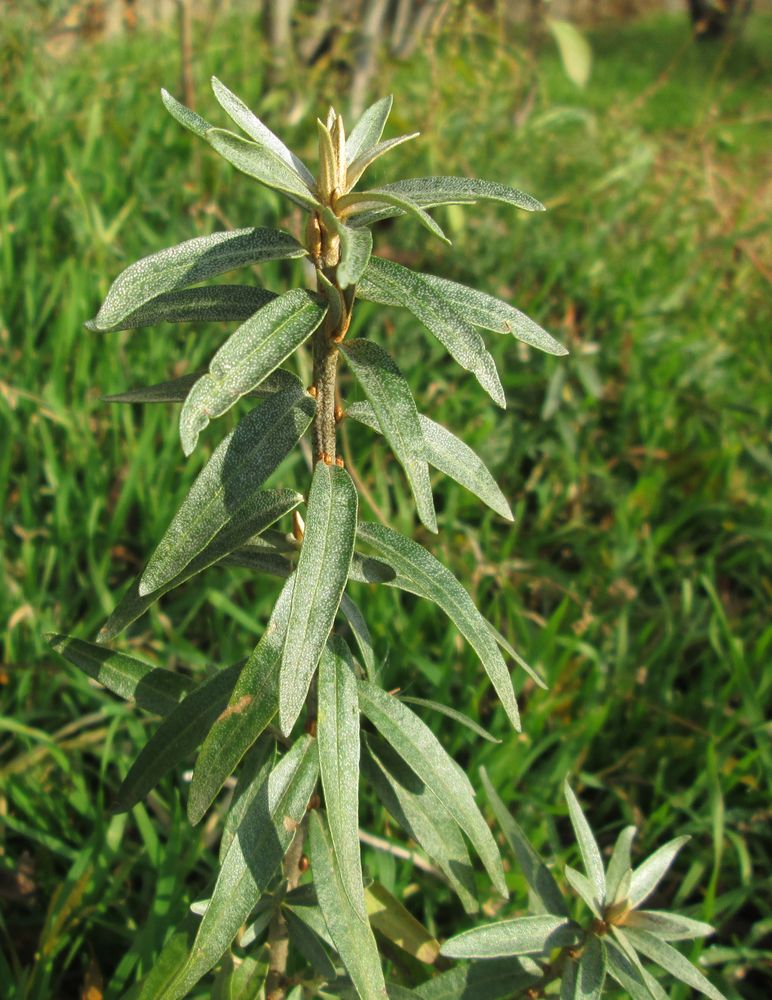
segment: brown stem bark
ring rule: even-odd
[[[328,464],[336,461],[336,448],[335,391],[338,350],[333,339],[337,332],[325,321],[313,336],[312,346],[313,354],[313,385],[315,390],[316,408],[313,426],[313,441],[314,461],[325,460]]]
[[[269,929],[268,943],[270,955],[268,976],[266,982],[266,1000],[284,1000],[287,993],[286,971],[289,953],[289,938],[287,925],[280,906],[275,913]],[[300,865],[305,842],[306,820],[304,819],[300,825],[285,857],[283,865],[288,892],[297,887],[302,873]]]

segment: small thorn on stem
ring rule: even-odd
[[[318,809],[321,804],[321,800],[320,796],[315,792],[310,799],[307,807],[307,811],[311,811],[315,809]]]
[[[315,398],[317,397],[317,387],[314,385],[310,385],[307,389],[308,394]]]
[[[315,738],[317,734],[317,720],[314,718],[309,719],[305,726],[305,732]]]
[[[336,423],[340,423],[344,419],[345,415],[345,411],[343,407],[339,404],[335,406],[334,415]]]
[[[333,461],[332,456],[326,452],[322,452],[321,456],[321,460],[327,465],[332,465]]]
[[[335,465],[341,468],[345,468],[345,464],[344,460],[341,456],[337,456],[335,460]]]
[[[309,867],[309,859],[305,854],[301,856],[298,864],[299,872],[303,873],[307,871]]]

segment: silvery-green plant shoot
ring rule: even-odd
[[[168,322],[232,321],[237,324],[203,371],[108,397],[113,403],[179,403],[179,436],[185,456],[217,435],[217,420],[245,396],[256,403],[217,444],[142,572],[115,607],[95,643],[56,634],[51,646],[101,684],[162,719],[122,783],[114,808],[128,811],[197,752],[186,807],[192,824],[227,802],[215,883],[163,945],[156,963],[126,995],[133,1000],[180,1000],[216,969],[212,997],[339,997],[465,1000],[530,995],[559,987],[561,997],[599,997],[608,973],[635,998],[665,996],[639,954],[715,999],[719,993],[667,942],[704,934],[710,929],[692,920],[640,909],[682,844],[675,841],[632,870],[629,831],[623,832],[607,869],[571,790],[566,792],[587,875],[568,869],[565,876],[593,913],[589,926],[575,921],[552,876],[489,787],[494,810],[530,884],[537,914],[464,930],[442,945],[381,885],[361,870],[358,813],[359,783],[364,781],[457,895],[467,915],[479,911],[470,845],[499,896],[508,897],[503,861],[470,782],[414,708],[443,712],[487,738],[486,730],[454,708],[384,691],[365,615],[347,591],[348,581],[366,581],[407,591],[439,606],[475,651],[513,728],[521,724],[507,657],[542,682],[475,606],[464,587],[426,548],[384,524],[361,518],[355,484],[336,451],[336,428],[343,419],[355,420],[385,438],[407,479],[420,521],[431,533],[437,530],[429,467],[450,476],[508,521],[511,507],[481,459],[449,430],[419,411],[399,364],[377,341],[347,336],[357,299],[408,310],[502,408],[507,400],[480,327],[558,356],[567,352],[546,332],[507,302],[440,277],[421,273],[374,254],[372,228],[383,219],[412,215],[432,237],[448,242],[428,208],[489,200],[533,212],[544,208],[536,199],[506,185],[452,176],[414,178],[368,188],[364,179],[371,164],[415,135],[381,139],[393,100],[386,96],[367,109],[348,135],[335,109],[316,124],[319,155],[316,175],[235,95],[214,78],[215,99],[245,135],[217,128],[162,91],[163,103],[172,116],[241,172],[284,195],[308,217],[298,235],[259,227],[213,233],[151,254],[118,275],[89,329],[98,334]],[[284,581],[262,637],[246,659],[195,682],[106,646],[172,589],[215,564],[240,566]],[[313,264],[316,286],[279,292],[240,284],[203,285],[207,279],[265,261],[300,258]],[[308,434],[314,466],[306,494],[264,484]],[[306,343],[313,357],[312,383],[306,387],[284,364]],[[346,407],[336,384],[339,364],[346,365],[365,398]],[[379,941],[410,955],[411,965],[391,965],[394,982],[385,982]],[[450,959],[504,959],[508,965],[474,962],[432,975]]]

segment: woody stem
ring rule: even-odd
[[[268,935],[269,953],[269,972],[266,982],[266,1000],[285,1000],[287,993],[286,973],[289,954],[289,938],[287,925],[280,906],[273,916]],[[295,833],[294,838],[284,859],[283,867],[288,892],[297,887],[301,876],[300,862],[302,857],[305,840],[306,824],[305,818]]]
[[[338,331],[326,320],[312,336],[313,366],[313,383],[316,399],[316,408],[313,426],[313,443],[314,461],[324,460],[330,463],[335,462],[336,454],[335,387],[338,350],[333,339]]]

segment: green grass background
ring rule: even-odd
[[[769,848],[770,702],[769,331],[768,151],[771,20],[758,14],[738,39],[714,45],[691,43],[685,19],[654,19],[592,33],[594,74],[583,92],[568,81],[549,42],[534,52],[469,9],[432,49],[378,71],[377,91],[396,94],[389,136],[417,128],[424,134],[372,170],[382,180],[427,173],[462,173],[514,184],[542,198],[551,211],[534,217],[490,205],[437,212],[455,244],[447,250],[407,220],[380,228],[376,251],[505,297],[546,326],[572,350],[568,359],[549,358],[490,334],[509,402],[502,413],[407,315],[360,306],[354,329],[387,345],[408,375],[422,409],[480,450],[512,502],[517,523],[507,525],[448,480],[435,479],[441,534],[433,539],[417,528],[402,475],[382,443],[360,428],[344,425],[343,450],[368,492],[363,511],[419,538],[463,580],[482,609],[547,678],[546,693],[518,678],[525,732],[510,732],[474,657],[434,608],[385,589],[358,587],[390,685],[450,703],[481,719],[503,742],[485,745],[441,716],[426,717],[475,781],[481,763],[536,844],[560,866],[573,858],[559,783],[570,773],[605,849],[626,822],[639,825],[638,856],[684,831],[693,837],[654,902],[715,923],[717,938],[689,950],[730,997],[766,998],[772,983]],[[58,629],[91,638],[156,542],[229,418],[209,429],[199,454],[183,461],[172,407],[110,408],[99,396],[201,366],[225,336],[223,327],[165,327],[99,336],[83,330],[118,271],[141,255],[224,226],[281,225],[297,233],[299,220],[279,198],[234,171],[164,114],[157,87],[176,89],[178,66],[173,36],[82,48],[66,62],[52,63],[17,26],[5,35],[0,188],[0,485],[3,499],[0,722],[0,994],[34,1000],[76,997],[85,982],[126,984],[151,963],[167,931],[204,891],[214,866],[218,817],[193,831],[183,822],[184,782],[177,773],[128,816],[109,817],[110,798],[153,725],[47,653],[43,633]],[[256,643],[278,585],[240,571],[214,569],[169,595],[119,643],[168,668],[195,672],[237,660]],[[215,72],[313,163],[313,124],[345,77],[344,52],[334,52],[305,75],[269,92],[255,25],[223,23],[208,37],[195,66],[201,112],[222,121],[204,81]],[[440,936],[461,928],[464,916],[449,894],[403,862],[368,848],[365,864]],[[303,279],[297,263],[263,265],[249,279],[279,290]],[[400,835],[365,790],[361,825],[398,841]],[[275,481],[305,487],[308,470],[300,456],[285,464]],[[511,862],[512,914],[525,905],[525,882]]]

